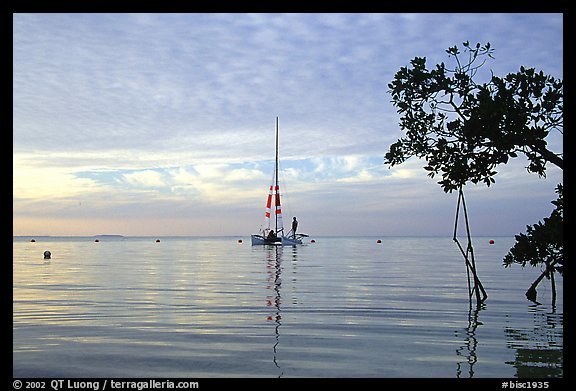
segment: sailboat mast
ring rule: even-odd
[[[278,192],[279,192],[278,170],[278,158],[279,160],[278,149],[278,116],[276,119],[276,134],[275,155],[275,183],[276,199],[276,203],[275,208],[276,206],[275,217],[275,226],[276,234],[278,231],[278,210],[277,212],[279,196]]]

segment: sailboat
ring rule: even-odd
[[[278,140],[279,131],[278,128],[278,116],[276,119],[276,141],[275,168],[272,183],[270,186],[266,205],[265,216],[265,227],[261,230],[259,234],[251,234],[251,245],[293,245],[302,244],[302,239],[309,236],[303,233],[298,234],[292,230],[285,234],[283,224],[278,174],[279,165]],[[274,216],[274,229],[271,228],[272,224],[272,213]],[[271,205],[274,204],[274,209]]]

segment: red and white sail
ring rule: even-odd
[[[271,228],[275,230],[276,233],[283,232],[283,224],[280,192],[279,185],[275,183],[277,179],[275,172],[272,183],[269,188],[269,192],[267,200],[266,207],[265,216],[266,232],[269,232]],[[272,226],[272,212],[274,209],[274,223]]]

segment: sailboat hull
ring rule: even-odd
[[[270,239],[263,237],[265,236],[259,235],[254,234],[252,235],[251,236],[251,244],[254,245],[282,245],[282,241],[281,238]]]
[[[282,244],[285,245],[294,245],[303,244],[303,238],[305,238],[309,236],[309,235],[301,233],[295,234],[289,234],[293,231],[289,231],[288,236],[282,236]]]
[[[302,240],[300,239],[286,237],[282,237],[282,244],[283,246],[290,245],[295,245],[302,244]]]

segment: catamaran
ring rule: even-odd
[[[266,205],[265,216],[265,227],[261,230],[259,234],[251,234],[251,245],[293,245],[302,244],[302,239],[309,236],[301,233],[296,233],[294,229],[285,234],[283,224],[278,175],[279,166],[278,139],[279,132],[278,127],[278,116],[276,119],[276,141],[275,168],[272,183],[270,186]],[[274,214],[274,229],[271,228],[272,224],[272,214]]]

